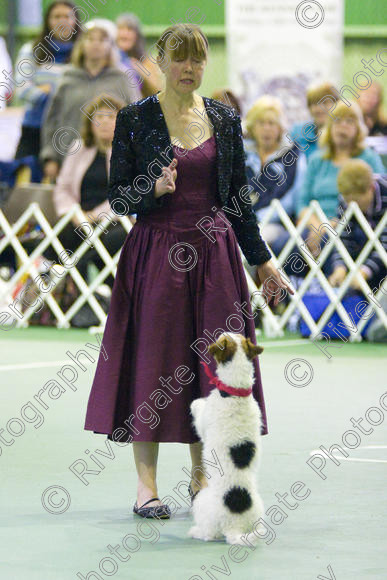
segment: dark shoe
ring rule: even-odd
[[[200,489],[198,490],[194,493],[191,486],[191,484],[190,482],[188,490],[190,495],[191,501],[191,505],[192,505],[194,500],[198,493],[199,493]]]
[[[137,507],[137,500],[135,503],[133,508],[133,512],[138,515],[145,518],[167,519],[170,517],[171,513],[170,509],[168,505],[162,505],[154,506],[146,508],[145,506],[152,501],[160,499],[156,497],[152,498],[146,502],[140,507]]]

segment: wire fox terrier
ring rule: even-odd
[[[253,358],[263,351],[262,347],[254,345],[250,339],[238,334],[225,332],[208,348],[208,352],[215,358],[217,365],[216,373],[218,377],[213,376],[206,363],[202,362],[206,372],[216,386],[206,398],[200,398],[193,401],[190,408],[193,418],[193,424],[203,444],[203,457],[214,449],[224,470],[224,475],[216,474],[209,478],[207,487],[201,489],[194,500],[192,508],[195,524],[188,532],[189,537],[206,541],[225,538],[227,543],[232,544],[246,545],[243,536],[251,532],[264,511],[263,503],[257,489],[257,475],[260,457],[261,412],[258,404],[252,395],[254,376]],[[255,543],[260,539],[252,533]]]

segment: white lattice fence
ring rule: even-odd
[[[82,211],[79,205],[76,205],[52,227],[47,220],[37,203],[32,203],[14,224],[10,224],[0,209],[0,228],[5,235],[0,241],[0,255],[8,245],[12,246],[21,265],[3,287],[0,299],[5,311],[4,305],[9,299],[11,304],[18,298],[16,291],[19,283],[27,274],[34,280],[41,275],[36,265],[37,260],[51,244],[59,255],[66,250],[57,237],[74,216],[81,222],[88,222],[87,217]],[[100,238],[106,227],[111,221],[120,222],[127,232],[131,229],[132,224],[128,217],[120,217],[114,214],[109,220],[109,215],[91,229],[86,227],[84,241],[79,237],[80,244],[72,258],[77,262],[92,246],[106,264],[89,286],[85,281],[75,265],[66,270],[73,280],[80,292],[79,296],[66,312],[62,310],[53,295],[53,291],[39,291],[39,298],[45,302],[56,319],[58,328],[69,328],[71,320],[82,307],[87,302],[99,320],[102,327],[106,320],[106,315],[93,293],[102,284],[109,274],[115,275],[120,250],[113,257],[109,254]],[[26,223],[33,219],[40,227],[44,234],[44,238],[38,243],[32,252],[28,255],[20,241],[17,234]],[[31,317],[39,308],[39,302],[35,305],[31,305],[17,318],[16,327],[27,327]],[[15,307],[11,310],[15,315]]]
[[[292,222],[282,206],[279,200],[272,200],[270,208],[261,224],[262,227],[271,221],[273,217],[278,215],[283,225],[290,234],[289,239],[277,258],[273,257],[273,261],[288,280],[281,267],[285,264],[296,244],[299,252],[308,264],[310,269],[294,296],[289,295],[290,301],[286,308],[281,315],[274,315],[270,308],[266,307],[262,309],[264,331],[267,336],[274,337],[282,336],[292,314],[298,309],[300,315],[310,329],[312,337],[318,336],[336,309],[345,324],[352,328],[353,324],[341,302],[353,279],[356,275],[362,290],[366,296],[371,294],[377,300],[387,292],[387,284],[374,292],[359,273],[359,269],[373,249],[377,251],[387,270],[387,254],[379,240],[387,221],[386,213],[373,231],[357,204],[352,201],[338,222],[333,234],[328,227],[324,229],[324,235],[328,235],[329,239],[316,259],[306,249],[305,241],[302,237],[302,233],[312,214],[316,214],[321,222],[329,225],[332,218],[328,218],[322,210],[318,202],[312,201],[297,228]],[[347,225],[352,216],[356,218],[366,235],[368,239],[356,260],[354,262],[339,237]],[[302,299],[316,277],[331,302],[317,322],[313,320]],[[338,290],[332,288],[323,272],[322,267],[333,247],[338,251],[348,269],[348,273],[343,283]],[[362,341],[361,332],[368,321],[365,317],[359,321],[356,333],[350,335],[349,341]],[[387,329],[387,317],[383,309],[378,307],[374,310]],[[250,275],[246,272],[250,293],[256,292],[257,288]],[[259,308],[258,302],[252,299],[252,305],[254,309]]]
[[[365,295],[372,293],[376,300],[383,294],[381,289],[374,293],[362,276],[357,271],[374,248],[387,268],[387,255],[378,239],[386,224],[386,214],[373,232],[357,204],[351,203],[343,215],[335,230],[336,236],[327,228],[324,233],[329,236],[329,242],[323,248],[318,258],[314,259],[310,252],[303,251],[302,254],[310,269],[294,296],[290,296],[290,300],[281,315],[274,314],[268,305],[262,309],[264,333],[269,337],[281,337],[293,313],[297,310],[310,329],[312,337],[318,335],[329,320],[335,309],[345,323],[351,326],[352,322],[341,302],[354,276],[358,276],[361,287]],[[0,229],[3,233],[0,243],[0,255],[8,245],[12,247],[21,264],[11,278],[2,286],[0,298],[3,313],[6,309],[3,304],[11,304],[18,298],[17,289],[24,277],[28,275],[35,280],[41,274],[36,262],[51,243],[58,254],[66,250],[57,237],[74,216],[83,223],[87,220],[79,205],[75,205],[72,210],[57,222],[54,227],[50,225],[38,204],[32,203],[14,224],[10,224],[0,209]],[[65,312],[54,298],[53,291],[40,292],[39,296],[48,306],[55,318],[58,328],[69,328],[71,320],[84,304],[88,303],[103,327],[106,320],[106,314],[93,294],[111,272],[115,276],[120,250],[112,257],[104,245],[101,236],[110,221],[120,222],[127,232],[131,229],[132,223],[128,217],[122,217],[112,214],[111,218],[105,217],[90,235],[90,229],[85,233],[86,239],[81,241],[73,258],[81,258],[92,245],[106,264],[90,285],[86,283],[75,265],[67,270],[81,294]],[[326,216],[317,202],[313,201],[298,227],[294,226],[279,201],[275,199],[271,204],[270,209],[261,225],[269,223],[272,217],[277,214],[290,236],[280,255],[272,258],[278,268],[282,268],[295,246],[305,249],[305,243],[301,234],[314,211],[322,223],[330,224],[330,219]],[[353,261],[340,239],[340,235],[353,215],[367,235],[368,240],[357,259]],[[338,291],[332,289],[321,268],[334,245],[348,268],[348,275]],[[302,299],[316,278],[329,298],[330,303],[319,320],[315,323]],[[28,255],[17,235],[23,226],[33,218],[40,227],[45,236]],[[28,306],[21,317],[16,317],[16,327],[27,327],[31,317],[38,308],[39,303]],[[246,268],[245,270],[254,310],[261,307],[259,303],[257,288]],[[381,308],[375,308],[376,314],[387,327],[387,317]],[[360,332],[350,336],[350,340],[361,340]],[[359,321],[358,330],[362,330],[367,320]]]

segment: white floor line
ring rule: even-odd
[[[387,463],[387,460],[370,459],[362,458],[346,458],[341,456],[337,456],[333,455],[336,459],[344,461],[364,462],[383,463]]]
[[[368,462],[373,463],[387,463],[387,460],[379,459],[358,458],[354,457],[353,458],[349,457],[345,457],[341,455],[331,454],[334,458],[340,461]],[[356,449],[352,449],[348,448],[343,445],[343,449],[350,451],[355,451],[358,449],[386,449],[387,446],[383,445],[364,446],[360,446]],[[316,453],[323,453],[321,449],[316,449],[311,451],[310,452],[310,457]]]
[[[344,445],[340,445],[344,450],[353,451],[361,450],[366,449],[387,449],[387,445],[379,444],[374,444],[376,445],[365,446],[361,446],[361,445],[356,448],[349,448]],[[310,451],[310,455],[312,455],[316,453],[322,453],[324,452],[320,449],[315,449]]]

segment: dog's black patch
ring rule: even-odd
[[[223,397],[230,397],[231,395],[225,391],[219,390],[220,395]]]
[[[237,468],[244,468],[248,466],[253,458],[255,454],[256,450],[256,445],[251,441],[246,441],[233,446],[229,449],[232,461]]]
[[[252,504],[252,500],[250,494],[246,488],[242,488],[238,486],[234,486],[227,491],[223,497],[224,505],[233,513],[242,513],[250,508]]]

